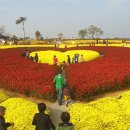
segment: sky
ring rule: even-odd
[[[20,17],[26,17],[27,19],[25,23],[26,36],[28,37],[35,38],[35,33],[38,29],[39,30],[44,38],[50,38],[57,37],[58,32],[59,33],[63,33],[63,37],[69,38],[74,37],[78,37],[78,34],[79,30],[84,29],[90,26],[90,25],[94,25],[102,29],[104,33],[101,37],[102,38],[112,38],[117,37],[130,38],[130,0],[0,0],[0,27],[5,25],[6,33],[20,37],[23,37],[22,24],[16,25],[16,20]]]

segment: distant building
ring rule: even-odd
[[[0,44],[3,44],[4,45],[6,41],[9,37],[5,36],[0,34]]]

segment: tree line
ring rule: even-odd
[[[78,34],[80,38],[84,39],[85,38],[87,37],[88,39],[88,37],[94,39],[95,38],[99,38],[103,33],[102,29],[95,26],[95,25],[91,25],[87,28],[79,30]]]
[[[91,25],[87,28],[79,30],[78,34],[80,38],[85,39],[86,38],[90,38],[94,39],[95,38],[99,38],[103,33],[102,29],[94,25]],[[25,26],[24,28],[25,22],[27,19],[26,17],[20,17],[14,22],[17,24],[22,24],[23,35],[23,39],[26,39]],[[38,30],[36,30],[35,34],[36,40],[43,40],[43,38],[41,32]],[[3,26],[1,27],[0,28],[0,34],[5,34],[5,27]],[[64,34],[62,33],[58,33],[57,37],[60,39],[62,39]],[[15,37],[17,36],[12,36]]]

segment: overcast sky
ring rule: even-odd
[[[86,28],[91,25],[94,25],[100,28],[104,31],[102,38],[109,37],[113,38],[114,37],[129,37],[130,39],[130,0],[0,0],[0,27],[5,25],[6,29],[6,32],[19,37],[23,37],[22,26],[22,24],[16,25],[15,22],[20,16],[25,17],[27,17],[27,20],[25,24],[26,34],[26,36],[35,38],[35,31],[38,30],[40,31],[44,38],[49,37],[56,37],[58,33],[63,33],[65,38],[66,37],[77,37],[78,35],[78,30]]]

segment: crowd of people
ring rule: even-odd
[[[81,54],[81,56],[77,53],[75,54],[74,55],[72,59],[71,58],[68,54],[67,57],[67,62],[65,62],[65,59],[61,64],[65,64],[66,63],[66,65],[68,65],[72,63],[84,62],[85,60],[83,56],[83,54]],[[59,63],[58,58],[57,59],[56,55],[54,55],[53,60],[53,64],[56,65]]]
[[[68,54],[67,57],[67,62],[63,61],[60,65],[60,70],[54,78],[54,82],[57,95],[58,105],[61,106],[62,104],[66,104],[67,107],[69,103],[73,103],[72,97],[73,93],[71,88],[68,85],[65,78],[65,67],[70,64],[73,63],[84,62],[85,60],[83,56],[84,55],[79,55],[77,52],[71,60],[71,58]],[[60,122],[56,128],[54,124],[53,124],[49,115],[44,113],[46,109],[46,105],[43,103],[39,103],[38,106],[39,113],[36,113],[34,116],[32,123],[32,125],[34,125],[36,126],[36,130],[52,130],[50,129],[57,130],[74,130],[74,128],[73,124],[69,122],[70,120],[70,114],[67,112],[62,112],[61,115],[61,124]],[[12,126],[13,129],[14,123],[12,122],[5,122],[5,118],[4,117],[6,108],[4,106],[0,106],[0,130],[7,130],[7,128]],[[33,61],[38,62],[39,60],[38,55],[36,52],[34,57],[30,56],[30,52],[29,50],[25,48],[23,52],[22,56]],[[59,63],[57,58],[56,55],[54,55],[53,60],[53,64],[56,65]]]
[[[81,56],[77,53],[75,54],[74,55],[72,59],[71,58],[68,54],[67,57],[67,62],[64,61],[60,64],[62,65],[63,64],[67,64],[68,65],[72,63],[84,62],[85,60],[83,56],[83,54],[81,54]],[[32,61],[39,62],[39,57],[37,53],[36,52],[34,57],[30,55],[30,51],[29,50],[25,48],[22,54],[22,56],[26,58],[31,60]],[[55,56],[57,55],[54,55],[53,60],[53,64],[56,65],[60,62],[59,61],[57,57]]]
[[[74,125],[68,121],[70,121],[70,114],[67,112],[62,112],[61,115],[61,124],[60,122],[56,128],[54,124],[53,124],[51,119],[49,115],[47,114],[45,114],[46,106],[47,105],[43,103],[39,103],[38,105],[38,109],[39,113],[36,113],[33,118],[32,121],[32,125],[36,126],[35,127],[35,130],[52,130],[50,129],[57,130],[74,130]],[[16,124],[13,122],[5,122],[5,118],[4,117],[6,109],[4,106],[0,106],[0,130],[7,130],[8,127],[12,127],[12,130],[13,130],[13,126]]]
[[[63,61],[60,65],[59,68],[60,66],[60,72],[59,70],[57,74],[54,78],[54,85],[56,89],[58,104],[60,107],[62,104],[66,104],[67,107],[69,105],[67,104],[73,103],[73,96],[72,91],[75,91],[71,89],[73,88],[69,87],[69,85],[67,83],[65,75],[65,70],[66,66],[72,63],[84,62],[85,60],[82,54],[80,57],[80,55],[76,53],[72,59],[72,61],[69,55],[67,55],[67,62]],[[56,66],[58,63],[58,57],[57,59],[56,55],[54,55],[53,62]],[[65,102],[62,102],[63,101]]]
[[[36,52],[34,57],[32,56],[30,56],[30,51],[29,50],[25,48],[22,54],[22,56],[26,58],[31,60],[32,61],[38,62],[39,60],[38,54]]]
[[[73,63],[84,62],[85,60],[82,54],[80,56],[77,52],[71,60],[71,58],[68,54],[67,57],[67,62],[63,61],[64,62],[60,63],[59,69],[60,67],[60,72],[59,70],[57,74],[54,78],[54,85],[56,90],[57,96],[58,104],[60,107],[63,103],[67,105],[65,106],[68,106],[68,104],[73,102],[72,97],[73,97],[72,94],[71,89],[67,84],[66,78],[65,75],[65,67],[70,64]],[[39,54],[35,53],[35,57],[30,56],[29,49],[28,51],[25,47],[23,54],[24,57],[36,62],[38,62],[39,58],[38,60],[38,55]],[[53,64],[55,65],[59,64],[58,59],[56,56],[57,55],[54,55],[53,60]],[[62,100],[64,101],[62,104]]]

